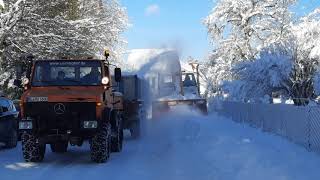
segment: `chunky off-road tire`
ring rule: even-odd
[[[22,146],[23,156],[26,162],[39,162],[43,161],[44,156],[45,152],[45,147],[47,146],[38,143],[36,137],[30,133],[23,133],[22,138]]]
[[[18,138],[18,134],[16,130],[12,130],[11,133],[11,135],[8,139],[5,144],[6,146],[4,147],[9,148],[15,148],[17,145]]]
[[[111,151],[110,145],[111,143],[111,127],[109,123],[104,125],[103,125],[98,132],[91,140],[90,146],[91,154],[91,160],[97,163],[105,163],[109,159]]]
[[[50,145],[52,152],[57,153],[63,153],[67,152],[68,146],[68,142],[66,142],[60,141],[62,142],[57,142],[50,144]]]
[[[112,152],[120,152],[122,151],[123,141],[123,125],[122,118],[120,114],[116,114],[114,118],[116,118],[115,120],[114,127],[112,129],[112,135],[111,148]]]
[[[131,137],[134,139],[138,139],[140,137],[141,133],[140,131],[141,131],[140,123],[139,120],[137,122],[133,123],[132,127],[130,129]]]

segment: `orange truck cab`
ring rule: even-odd
[[[52,152],[63,153],[67,151],[69,144],[73,145],[81,146],[84,141],[88,140],[90,144],[91,156],[92,161],[99,163],[107,162],[111,152],[120,152],[122,148],[123,134],[122,116],[123,110],[123,98],[121,93],[114,90],[117,85],[121,80],[121,68],[115,68],[114,77],[117,84],[112,84],[110,72],[110,64],[108,60],[108,54],[106,51],[106,60],[39,60],[37,61],[29,60],[28,68],[26,77],[22,80],[16,80],[15,84],[23,83],[24,92],[21,98],[20,109],[21,107],[21,119],[19,123],[19,130],[22,134],[22,149],[24,159],[28,162],[38,162],[43,160],[45,152],[46,144],[50,144]]]

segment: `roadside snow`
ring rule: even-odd
[[[178,114],[165,116],[161,120],[147,121],[144,136],[141,140],[131,140],[128,136],[122,153],[112,154],[111,159],[107,164],[95,164],[90,162],[88,145],[81,148],[72,147],[68,153],[62,155],[52,154],[48,148],[44,163],[24,163],[21,156],[21,147],[11,150],[0,150],[0,180],[18,179],[31,180],[43,179],[50,180],[78,179],[132,179],[142,180],[146,179],[173,180],[192,180],[197,179],[206,180],[264,180],[283,180],[320,179],[320,155],[308,152],[303,148],[289,142],[282,138],[263,133],[258,130],[235,123],[213,114],[205,118],[184,110],[177,110]]]

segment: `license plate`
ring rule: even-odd
[[[28,102],[48,102],[48,97],[29,97],[28,100]]]

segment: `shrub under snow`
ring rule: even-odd
[[[229,95],[229,97],[234,99],[241,100],[249,98],[262,98],[270,94],[274,91],[286,89],[286,86],[285,82],[289,80],[293,65],[290,57],[282,53],[274,52],[263,51],[255,61],[247,61],[239,63],[233,67],[232,72],[236,75],[237,80],[232,81],[228,81],[224,83],[223,88]]]

